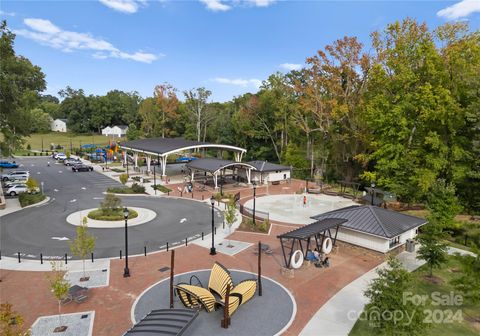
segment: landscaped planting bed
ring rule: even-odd
[[[88,218],[96,220],[111,221],[113,221],[124,220],[123,209],[121,208],[115,210],[106,212],[104,210],[100,209],[94,210],[88,213]],[[127,209],[129,210],[129,214],[128,219],[132,219],[138,217],[138,213],[135,210],[131,209]]]

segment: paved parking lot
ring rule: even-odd
[[[44,193],[52,199],[45,205],[24,209],[18,212],[0,217],[0,239],[2,255],[15,256],[19,251],[24,258],[38,259],[41,252],[46,257],[58,258],[69,252],[68,240],[75,237],[75,227],[67,223],[65,219],[69,214],[84,209],[97,207],[103,198],[107,187],[120,186],[121,184],[97,172],[72,172],[71,168],[55,162],[52,158],[20,158],[15,161],[23,166],[18,169],[29,170],[32,177],[43,183]],[[148,251],[157,250],[167,242],[171,243],[184,241],[186,237],[192,237],[202,232],[209,233],[211,225],[211,208],[206,204],[188,200],[164,197],[157,198],[146,196],[121,196],[124,205],[148,208],[158,213],[152,222],[129,228],[129,254],[141,254],[146,246]],[[119,250],[124,249],[124,229],[92,229],[91,233],[97,237],[95,253],[96,258],[119,256]],[[216,225],[222,222],[221,214],[215,214]],[[50,160],[50,166],[46,165]]]

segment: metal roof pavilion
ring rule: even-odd
[[[187,140],[183,138],[149,138],[145,139],[139,139],[120,143],[119,148],[123,149],[124,155],[124,164],[128,165],[127,155],[127,151],[133,152],[135,168],[137,166],[138,154],[146,156],[147,170],[150,173],[150,163],[152,157],[158,157],[162,170],[162,176],[167,176],[165,174],[168,155],[183,151],[204,148],[208,148],[233,151],[234,155],[236,161],[241,161],[246,149],[236,146]]]

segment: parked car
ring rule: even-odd
[[[39,192],[40,191],[38,187],[31,191],[29,191],[27,186],[24,184],[17,184],[19,185],[14,185],[6,190],[6,194],[11,196],[15,196],[21,193],[26,193],[24,192],[32,193],[34,194]]]
[[[19,180],[15,181],[8,181],[4,183],[3,188],[6,189],[7,189],[15,185],[22,185],[26,184],[26,180]]]
[[[27,180],[30,175],[28,171],[12,171],[10,172],[2,175],[2,181],[6,181],[8,180],[12,181],[18,179],[23,179]]]
[[[80,164],[72,166],[72,171],[74,172],[89,171],[93,171],[93,167],[91,166],[86,165],[82,164]]]
[[[17,164],[14,162],[4,161],[0,161],[0,168],[18,168],[18,164]]]
[[[198,159],[195,157],[180,157],[176,159],[176,162],[179,163],[187,163],[189,162]]]
[[[68,166],[72,166],[80,164],[82,164],[82,161],[79,159],[72,158],[64,160],[64,165]]]
[[[67,158],[66,154],[62,153],[58,153],[53,157],[57,160],[66,160]]]

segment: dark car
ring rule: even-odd
[[[83,164],[80,164],[72,166],[72,171],[74,172],[89,171],[93,171],[93,167],[92,166],[88,166]]]

